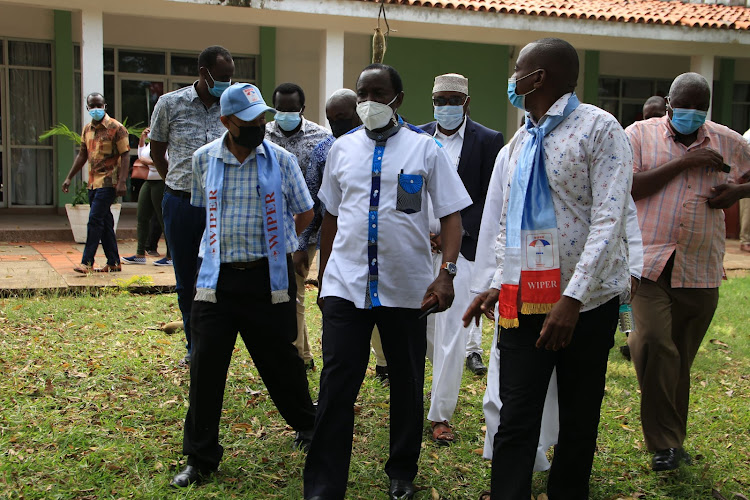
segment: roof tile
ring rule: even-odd
[[[750,30],[750,8],[742,6],[730,6],[711,4],[684,3],[680,1],[648,0],[521,0],[517,1],[505,0],[385,0],[385,4],[396,4],[436,8],[534,16],[594,20],[625,23],[670,25],[717,29]],[[354,0],[359,2],[380,3],[380,0]]]

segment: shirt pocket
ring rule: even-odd
[[[398,177],[397,192],[396,209],[404,213],[409,214],[417,213],[421,211],[422,203],[422,198],[424,179],[421,175],[415,174],[406,174],[400,173]]]
[[[99,153],[103,156],[111,156],[113,151],[113,142],[110,140],[101,140],[99,146]]]

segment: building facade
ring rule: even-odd
[[[62,138],[38,141],[40,134],[59,122],[79,131],[87,119],[82,96],[95,91],[105,94],[110,115],[131,125],[145,125],[160,94],[191,84],[197,76],[197,54],[208,45],[221,44],[232,52],[236,66],[235,80],[256,83],[269,99],[275,85],[288,80],[302,85],[307,95],[305,117],[325,126],[325,98],[340,87],[354,88],[358,72],[370,62],[372,29],[378,25],[379,0],[129,0],[125,2],[98,2],[91,0],[0,0],[0,214],[59,211],[70,198],[59,190],[76,153],[73,143]],[[386,0],[385,7],[391,30],[384,60],[402,73],[406,96],[400,112],[414,124],[433,120],[430,96],[434,75],[457,71],[469,77],[473,119],[512,135],[522,116],[506,102],[506,82],[521,46],[544,36],[564,37],[580,51],[581,71],[577,92],[582,99],[612,112],[625,127],[640,117],[642,102],[652,94],[666,95],[671,79],[685,71],[698,71],[714,84],[712,119],[743,133],[750,125],[750,8],[743,6],[708,5],[652,0],[583,0],[554,7],[547,1],[466,0],[459,2],[421,2],[417,0]]]

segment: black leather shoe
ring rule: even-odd
[[[483,364],[480,353],[471,353],[466,359],[466,367],[472,372],[476,375],[480,376],[484,375],[487,371],[487,367]]]
[[[307,372],[310,372],[315,371],[315,365],[314,360],[311,359],[309,362],[305,363],[305,368]]]
[[[296,431],[295,438],[293,444],[293,449],[300,449],[304,451],[304,452],[308,452],[311,444],[313,434],[313,430],[306,431]]]
[[[406,480],[392,479],[390,482],[390,487],[389,491],[391,500],[400,500],[413,499],[415,492],[415,487],[412,481]]]
[[[619,347],[619,349],[622,355],[627,361],[631,361],[631,354],[630,349],[628,344]]]
[[[188,464],[183,470],[174,476],[170,483],[171,486],[180,488],[184,488],[192,484],[201,482],[206,476],[210,475],[214,471],[202,471],[197,467]]]
[[[681,448],[668,448],[668,449],[656,451],[653,456],[652,461],[652,470],[657,471],[665,471],[677,469],[681,464],[683,462],[689,465],[692,461],[690,455]]]
[[[378,380],[384,385],[389,384],[389,375],[387,366],[383,366],[375,365],[375,375]]]

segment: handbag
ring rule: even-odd
[[[140,159],[136,159],[132,167],[131,176],[132,179],[138,179],[147,180],[149,173],[149,167],[142,163]]]

